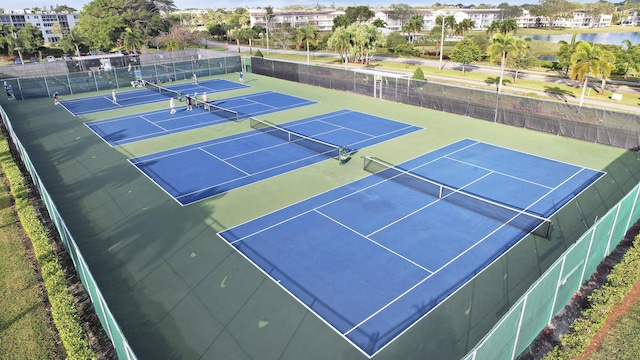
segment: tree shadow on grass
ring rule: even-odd
[[[487,77],[484,82],[488,85],[496,85],[496,90],[497,88],[497,86],[500,80],[500,77],[498,76],[494,77]],[[505,86],[512,84],[512,81],[506,78],[503,78],[502,85]]]
[[[566,99],[567,97],[576,98],[574,92],[570,90],[566,90],[556,86],[545,86],[544,88],[544,92],[551,97],[556,98],[562,99]]]

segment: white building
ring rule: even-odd
[[[620,19],[620,25],[627,26],[640,26],[640,15],[638,11],[636,10],[628,10],[627,15],[626,17]]]
[[[73,13],[39,12],[35,13],[29,10],[16,10],[14,11],[5,11],[4,13],[0,13],[0,25],[13,25],[17,31],[28,23],[30,23],[40,29],[43,35],[45,44],[46,43],[56,42],[60,40],[60,34],[53,34],[52,30],[54,23],[59,23],[63,31],[68,31],[75,26],[79,18],[79,13]]]
[[[333,24],[333,20],[336,16],[345,14],[345,12],[332,9],[328,10],[302,10],[288,11],[274,10],[274,17],[271,21],[271,24],[276,24],[289,23],[293,29],[302,26],[316,25],[319,31],[331,31]],[[266,10],[262,9],[251,9],[249,11],[251,24],[250,26],[266,26]]]
[[[436,10],[426,9],[417,9],[416,12],[423,17],[423,31],[430,31],[436,24],[436,17],[441,16],[448,16],[453,15],[457,24],[466,19],[471,19],[475,24],[474,30],[487,30],[493,21],[501,20],[501,9],[471,9],[449,8]],[[293,28],[310,25],[316,25],[320,31],[330,31],[333,25],[333,20],[336,16],[344,14],[344,11],[332,10],[308,10],[286,11],[274,10],[274,18],[271,23],[290,23]],[[580,28],[607,27],[611,25],[612,15],[608,14],[593,18],[583,10],[576,10],[571,17],[560,19],[554,22],[554,27]],[[390,18],[388,9],[372,9],[375,15],[371,22],[378,18],[387,24],[386,29],[393,31],[401,31],[403,24],[401,20]],[[548,25],[546,19],[530,15],[526,9],[522,16],[516,19],[519,28],[543,27]],[[266,26],[265,16],[266,11],[262,9],[249,10],[251,25]],[[639,19],[636,14],[635,19]]]

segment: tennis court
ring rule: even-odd
[[[249,86],[224,79],[214,79],[201,82],[197,85],[190,83],[179,84],[162,87],[142,88],[138,88],[127,91],[117,93],[117,104],[113,104],[111,94],[109,93],[99,96],[68,100],[61,101],[61,105],[75,116],[116,109],[126,107],[136,106],[166,100],[177,92],[181,92],[183,95],[206,92],[210,94],[245,88]],[[149,88],[155,90],[150,92]]]
[[[374,174],[219,233],[221,237],[234,247],[278,284],[369,357],[373,356],[532,231],[549,224],[546,219],[599,179],[604,173],[472,140],[464,139],[394,167],[370,158],[377,165],[364,167]],[[516,211],[505,217],[504,208]],[[416,185],[415,178],[430,186]]]
[[[251,119],[251,127],[261,130],[247,132],[128,160],[133,164],[180,204],[185,205],[252,183],[259,181],[324,160],[328,157],[337,157],[339,148],[345,146],[352,152],[358,149],[401,136],[422,129],[419,127],[351,110],[342,110],[287,123],[275,128],[257,119]]]
[[[187,111],[183,103],[176,102],[176,106],[180,108],[175,114],[170,114],[168,109],[121,117],[106,120],[89,122],[85,123],[91,130],[112,146],[116,146],[169,134],[217,124],[229,121],[236,121],[244,119],[250,116],[257,116],[313,104],[317,102],[273,91],[267,91],[238,97],[210,101],[211,106],[209,110],[194,106],[193,111]]]

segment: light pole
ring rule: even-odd
[[[443,50],[444,36],[445,21],[445,17],[443,16],[441,16],[441,36],[440,49],[439,66],[439,70],[442,70]]]

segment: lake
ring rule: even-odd
[[[618,45],[622,45],[623,40],[630,40],[633,46],[640,43],[640,32],[612,32],[610,33],[592,33],[578,34],[576,37],[576,41],[586,41],[590,43]],[[539,35],[525,36],[534,40],[539,40],[557,43],[562,40],[563,40],[570,44],[572,38],[572,34],[566,34],[562,35]]]

